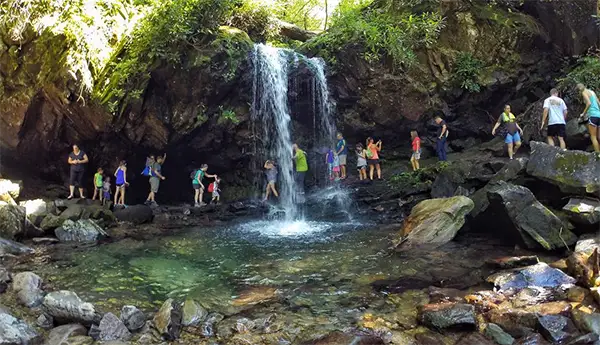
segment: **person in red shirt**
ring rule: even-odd
[[[418,135],[417,131],[414,130],[410,132],[412,140],[412,155],[410,160],[412,165],[413,171],[419,170],[419,163],[421,152],[421,140]]]

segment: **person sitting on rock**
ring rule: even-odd
[[[415,171],[419,170],[419,163],[421,152],[421,140],[418,135],[417,131],[414,130],[410,132],[412,140],[412,155],[410,160],[412,165],[413,171]]]
[[[266,178],[267,178],[267,184],[264,201],[268,200],[271,193],[278,199],[279,195],[276,189],[276,184],[278,172],[275,162],[270,160],[267,160],[264,165]]]
[[[162,166],[166,159],[166,152],[163,156],[159,156],[156,160],[152,165],[151,170],[151,175],[149,179],[150,188],[150,192],[146,201],[145,204],[148,205],[158,206],[155,200],[155,197],[158,192],[161,180],[167,179],[162,175]]]
[[[127,181],[127,173],[126,175],[127,168],[126,166],[127,164],[125,160],[122,160],[114,174],[116,181],[115,180],[116,188],[115,195],[114,204],[117,205],[125,206],[125,189],[129,184]]]
[[[581,93],[586,105],[584,110],[580,117],[588,116],[588,130],[590,134],[590,138],[595,152],[600,152],[600,132],[597,127],[600,127],[600,108],[597,97],[594,91],[586,88],[582,83],[577,84],[577,88]]]
[[[505,142],[507,145],[509,158],[512,160],[517,151],[521,145],[521,139],[520,135],[523,131],[519,126],[516,120],[516,118],[511,112],[511,107],[507,104],[504,108],[504,112],[501,114],[492,130],[492,135],[496,135],[496,131],[503,123],[507,132],[505,138]]]
[[[102,205],[106,205],[111,199],[111,192],[110,194],[111,188],[110,177],[108,176],[104,179],[103,184],[102,190],[103,192],[103,196]]]
[[[97,169],[97,173],[94,176],[94,192],[92,200],[93,200],[97,199],[96,198],[97,195],[99,200],[102,204],[103,198],[103,191],[102,193],[103,185],[103,168],[101,167]]]
[[[367,179],[367,175],[366,171],[367,165],[366,151],[361,143],[356,144],[357,164],[357,169],[359,173],[359,180],[362,181]]]
[[[74,193],[75,187],[78,187],[80,195],[80,198],[84,199],[83,184],[83,180],[85,172],[85,166],[89,161],[87,154],[79,148],[78,144],[73,144],[73,151],[69,155],[67,163],[71,165],[70,170],[70,181],[69,185],[70,193],[68,197],[69,200],[74,197]]]
[[[540,130],[541,132],[543,129],[547,118],[548,118],[547,141],[548,144],[554,146],[554,137],[558,137],[559,142],[561,149],[566,149],[565,136],[566,138],[566,129],[567,107],[563,99],[559,98],[557,89],[552,89],[550,92],[551,96],[545,99],[543,106],[543,115]]]

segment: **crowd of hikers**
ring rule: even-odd
[[[566,149],[566,137],[567,107],[565,101],[558,96],[558,90],[552,89],[549,97],[544,100],[540,132],[547,126],[547,144],[556,145],[555,137],[561,149]],[[94,186],[93,201],[97,198],[104,204],[109,201],[113,201],[115,205],[125,206],[126,189],[129,185],[127,178],[127,161],[121,160],[113,175],[115,183],[114,199],[111,200],[111,176],[107,176],[102,168],[98,168],[93,180]],[[360,181],[382,179],[380,160],[380,153],[382,149],[382,141],[368,137],[364,145],[357,142],[355,149],[358,176]],[[207,204],[203,202],[205,189],[212,194],[211,203],[220,203],[221,179],[215,174],[208,174],[208,164],[204,164],[198,169],[189,174],[194,192],[194,205],[199,208]],[[513,159],[521,145],[523,130],[517,122],[516,116],[512,113],[510,105],[506,105],[493,127],[491,135],[495,135],[501,127],[504,132],[502,135],[506,144],[509,158]],[[597,129],[600,125],[600,106],[595,92],[587,88],[581,83],[577,87],[586,105],[579,121],[586,121],[594,151],[600,152],[600,133]],[[337,141],[335,146],[325,150],[324,157],[327,168],[327,177],[332,181],[344,180],[348,177],[347,162],[349,149],[342,133],[337,133]],[[78,188],[80,198],[84,198],[83,182],[85,171],[85,166],[89,161],[87,154],[80,149],[78,145],[73,145],[73,150],[67,158],[71,167],[69,181],[69,199],[74,198],[75,189]],[[161,182],[166,179],[162,172],[162,166],[167,158],[166,154],[159,156],[150,155],[147,159],[142,175],[148,177],[150,190],[145,205],[156,205],[155,198]],[[292,144],[292,158],[294,162],[294,176],[300,199],[304,197],[305,176],[309,169],[306,153],[296,144]],[[266,178],[266,186],[264,194],[265,202],[272,196],[279,198],[277,187],[278,173],[277,163],[273,160],[267,160],[263,166]],[[438,115],[434,120],[436,127],[436,153],[440,161],[447,161],[446,149],[449,132],[446,122]],[[422,150],[421,140],[416,130],[410,131],[412,154],[410,160],[413,171],[419,170]],[[203,179],[213,179],[206,189]]]

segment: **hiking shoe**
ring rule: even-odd
[[[202,207],[208,205],[206,203],[202,202],[199,204],[199,207]]]

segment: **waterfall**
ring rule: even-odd
[[[267,159],[276,161],[279,175],[277,187],[280,194],[279,203],[285,214],[286,221],[301,217],[297,206],[300,187],[296,183],[294,177],[294,167],[292,159],[292,146],[294,142],[291,125],[291,105],[310,99],[313,113],[312,123],[313,131],[310,141],[314,147],[301,147],[308,153],[334,147],[336,130],[325,73],[325,63],[319,58],[308,58],[289,49],[277,48],[257,43],[254,48],[252,57],[253,73],[253,96],[252,113],[253,133],[256,145],[256,157],[254,165],[259,171],[263,171],[262,166]],[[308,68],[310,77],[309,84],[303,91],[300,87],[301,81],[293,76],[301,68]],[[322,154],[313,154],[309,166],[309,171],[316,176],[325,175],[324,171],[317,171],[318,162],[322,165]],[[264,186],[264,174],[259,174],[256,186]],[[339,195],[339,188],[335,186],[337,195]],[[299,78],[305,82],[307,78]]]

